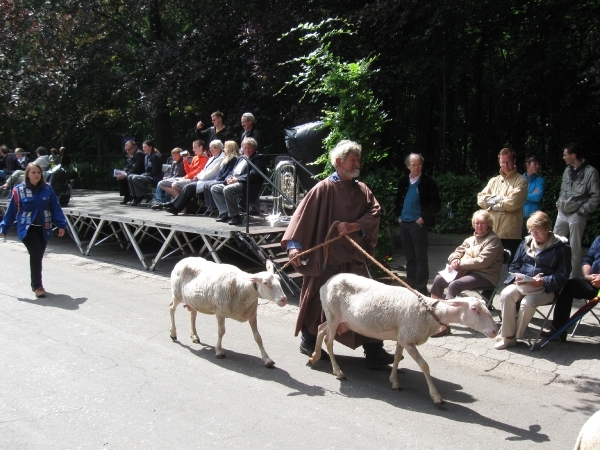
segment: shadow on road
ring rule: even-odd
[[[288,372],[278,367],[270,369],[265,367],[261,358],[256,356],[240,353],[230,350],[226,350],[226,359],[218,359],[215,355],[215,347],[201,343],[202,348],[196,349],[189,346],[178,341],[173,342],[186,349],[196,356],[200,357],[206,361],[225,369],[234,371],[250,377],[277,382],[295,391],[287,395],[290,396],[302,395],[313,396],[324,396],[326,391],[322,387],[305,384],[291,377]]]
[[[67,310],[77,310],[81,304],[88,300],[87,298],[74,298],[65,294],[52,294],[47,292],[46,297],[33,299],[27,298],[17,298],[18,301],[35,305],[47,307],[55,307]]]
[[[421,371],[404,368],[400,368],[398,373],[400,384],[403,390],[399,392],[392,390],[389,380],[390,370],[384,369],[375,371],[367,370],[364,366],[363,359],[349,356],[340,355],[335,357],[348,379],[340,383],[340,393],[351,398],[369,398],[386,402],[395,407],[414,412],[430,415],[434,415],[458,422],[473,424],[496,429],[511,434],[506,441],[530,441],[538,443],[550,441],[549,436],[540,432],[541,428],[538,424],[531,425],[526,429],[507,424],[487,417],[462,404],[477,402],[476,398],[464,391],[461,385],[443,380],[434,378],[434,384],[446,402],[442,407],[434,405],[429,393],[425,378]],[[332,367],[330,361],[321,361],[312,368],[316,370],[332,373]]]

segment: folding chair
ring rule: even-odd
[[[534,315],[534,318],[536,313],[540,315],[544,319],[542,324],[537,333],[535,338],[531,344],[530,342],[530,352],[538,347],[538,343],[542,340],[541,335],[546,326],[551,318],[559,296],[562,291],[563,287],[556,291],[552,303],[541,306],[546,306],[551,305],[546,315],[540,309],[540,307],[536,308]]]

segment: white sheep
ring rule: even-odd
[[[333,342],[336,332],[344,333],[348,328],[364,336],[385,340],[397,341],[396,351],[390,379],[393,389],[400,390],[397,374],[398,363],[402,358],[403,347],[419,365],[426,378],[430,394],[436,405],[444,402],[433,383],[428,365],[415,347],[422,344],[439,329],[440,325],[411,291],[405,288],[385,285],[376,281],[353,274],[338,274],[330,279],[320,290],[320,296],[326,320],[319,328],[315,350],[308,364],[315,364],[321,358],[321,347],[324,337],[330,356],[334,374],[342,381],[345,377],[338,365],[333,352]],[[476,298],[467,298],[439,301],[425,297],[423,301],[432,306],[433,311],[443,324],[460,323],[483,333],[493,339],[498,331],[494,320],[482,301]]]
[[[596,450],[600,449],[600,411],[598,411],[590,417],[582,427],[579,434],[575,445],[574,450]]]
[[[281,287],[280,278],[274,271],[273,263],[267,259],[266,265],[267,271],[249,275],[233,265],[213,263],[200,257],[190,257],[182,260],[176,264],[171,275],[172,299],[170,306],[171,326],[170,335],[174,342],[177,338],[174,316],[178,304],[182,303],[191,313],[191,337],[194,343],[200,343],[195,326],[197,312],[216,315],[218,326],[218,339],[215,349],[217,358],[224,358],[225,354],[221,346],[222,338],[225,333],[225,319],[230,318],[242,322],[249,321],[256,342],[260,350],[265,366],[272,367],[274,363],[267,354],[263,346],[262,340],[257,328],[257,310],[259,297],[276,302],[280,306],[286,306],[287,299]]]

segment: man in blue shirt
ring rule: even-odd
[[[399,181],[396,200],[396,208],[400,230],[400,237],[407,263],[407,281],[410,286],[428,297],[427,283],[429,278],[428,259],[428,230],[435,225],[435,217],[441,208],[441,201],[437,184],[431,177],[422,173],[424,159],[421,154],[413,153],[405,158],[405,163],[410,173],[402,177]]]

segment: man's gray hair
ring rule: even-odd
[[[425,160],[423,156],[419,153],[412,153],[405,157],[405,165],[407,165],[408,166],[412,157],[416,157],[420,158],[421,162],[421,164],[423,164]]]
[[[353,141],[347,140],[341,140],[330,152],[330,156],[331,164],[336,168],[336,160],[339,159],[342,161],[350,154],[356,154],[360,159],[362,149],[361,145]]]
[[[213,146],[218,148],[221,150],[223,150],[224,146],[222,142],[218,139],[214,139],[216,140],[211,141],[209,145],[209,147],[213,147]]]
[[[254,124],[256,121],[256,120],[252,113],[247,112],[243,114],[242,117],[243,118],[250,121]]]
[[[134,143],[136,142],[132,140],[128,140],[125,144],[125,145],[130,144],[134,147],[137,147],[136,143]]]
[[[258,146],[257,142],[254,138],[250,137],[245,137],[247,138],[244,138],[241,144],[242,145],[246,144],[251,145],[256,151],[257,146]]]

